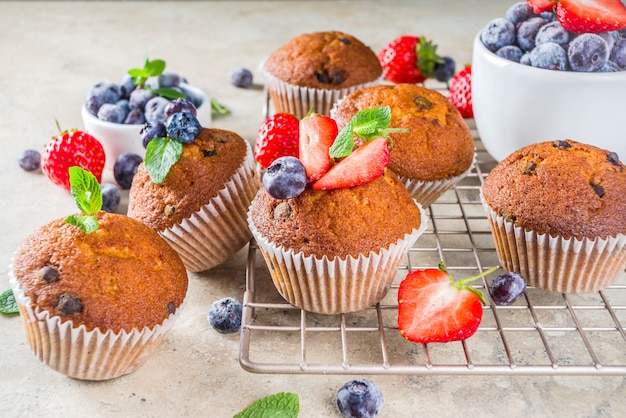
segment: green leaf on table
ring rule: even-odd
[[[9,289],[0,294],[0,313],[12,315],[13,314],[18,314],[19,310],[12,290]]]
[[[253,403],[244,410],[233,417],[236,418],[297,418],[300,410],[299,402],[299,398],[297,394],[286,392],[280,392],[263,398]]]
[[[168,174],[170,169],[181,157],[183,148],[183,144],[168,137],[159,137],[151,140],[146,148],[145,165],[148,173],[150,177],[155,184],[162,184]]]

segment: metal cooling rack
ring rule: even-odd
[[[504,270],[499,270],[474,283],[488,298],[481,324],[475,335],[464,341],[434,344],[416,344],[401,338],[397,325],[397,291],[400,281],[412,270],[436,266],[443,261],[451,275],[458,278],[467,277],[499,264],[488,223],[479,198],[480,187],[486,175],[495,164],[480,142],[474,127],[470,125],[477,144],[477,162],[471,173],[462,182],[439,198],[428,210],[430,226],[413,247],[400,267],[388,294],[378,305],[360,312],[338,315],[322,315],[305,312],[287,303],[274,288],[265,263],[254,241],[250,243],[247,264],[247,275],[240,343],[240,364],[247,371],[259,373],[306,374],[439,374],[597,375],[626,376],[626,273],[622,274],[612,286],[597,293],[581,295],[564,295],[529,287],[522,298],[510,306],[497,306],[488,296],[489,284]]]

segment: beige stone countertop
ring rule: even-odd
[[[0,232],[0,291],[8,288],[8,271],[12,255],[20,242],[38,226],[76,211],[74,201],[66,191],[53,185],[41,172],[25,173],[16,163],[18,153],[28,148],[41,149],[56,132],[55,119],[65,128],[82,127],[80,108],[90,86],[105,79],[118,80],[130,68],[142,65],[145,57],[165,59],[169,69],[181,73],[232,111],[229,115],[214,119],[214,126],[235,131],[252,143],[263,117],[265,98],[257,65],[271,51],[299,33],[323,30],[342,30],[358,37],[377,51],[389,40],[403,34],[424,35],[436,41],[441,54],[453,56],[458,66],[470,62],[473,36],[491,19],[503,15],[510,3],[499,0],[463,0],[447,1],[398,0],[392,1],[226,1],[154,2],[28,1],[0,2]],[[368,375],[251,373],[239,365],[240,334],[219,334],[210,327],[206,315],[212,302],[227,295],[242,298],[246,287],[246,249],[232,259],[206,273],[191,274],[188,302],[173,330],[146,364],[135,373],[106,382],[85,382],[66,377],[41,364],[29,350],[19,317],[0,315],[0,417],[230,417],[261,397],[285,390],[299,394],[302,417],[339,417],[335,404],[336,391],[347,381],[357,377],[371,378],[381,389],[385,400],[381,417],[425,417],[544,416],[557,417],[626,416],[625,376],[439,375],[383,374]],[[239,65],[253,70],[256,86],[248,89],[235,88],[228,81],[228,71]],[[319,348],[331,354],[333,346]],[[112,180],[112,172],[106,171],[105,179]]]

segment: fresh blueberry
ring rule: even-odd
[[[355,379],[344,384],[337,393],[336,400],[337,406],[339,411],[344,418],[373,418],[378,416],[381,411],[383,404],[383,396],[381,391],[372,381],[365,379]]]
[[[524,52],[520,59],[519,63],[525,65],[532,66],[532,64],[530,58],[530,53],[528,52]]]
[[[567,53],[570,67],[575,71],[584,72],[592,72],[600,70],[604,66],[608,60],[610,51],[606,42],[601,36],[591,33],[586,33],[578,36],[571,41]]]
[[[170,116],[175,113],[182,112],[187,112],[197,116],[197,110],[194,104],[189,100],[185,98],[178,98],[173,100],[165,107],[164,111],[164,115],[166,119]]]
[[[229,79],[230,83],[237,87],[244,88],[250,87],[253,82],[253,75],[251,71],[245,68],[241,67],[236,67],[229,72]]]
[[[41,156],[39,151],[30,149],[29,150],[25,150],[21,152],[18,156],[18,163],[21,168],[25,171],[34,171],[40,168],[41,160]]]
[[[553,21],[541,26],[536,35],[535,40],[535,45],[538,45],[549,42],[553,42],[558,44],[565,48],[569,41],[570,37],[570,33],[562,27],[558,21]]]
[[[102,103],[100,99],[94,96],[89,98],[88,98],[85,103],[86,108],[92,115],[96,116],[100,107],[101,107],[103,103]]]
[[[531,64],[534,67],[546,69],[563,71],[567,70],[567,54],[564,48],[555,43],[547,42],[536,47],[530,52],[529,56]]]
[[[115,104],[119,107],[126,113],[127,113],[130,111],[129,100],[127,99],[121,99]]]
[[[202,97],[197,94],[192,90],[185,84],[182,84],[178,86],[187,99],[193,103],[196,108],[198,108],[202,105],[203,101]]]
[[[135,88],[136,87],[134,83],[133,79],[129,74],[125,74],[122,79],[120,83],[120,86],[121,98],[125,99],[129,99],[131,93]]]
[[[92,98],[101,105],[105,103],[116,103],[121,97],[121,89],[119,85],[110,81],[103,81],[94,85],[89,89],[87,94],[86,101],[90,100]]]
[[[497,277],[491,284],[491,294],[492,298],[497,305],[510,305],[520,298],[526,289],[526,283],[523,277],[519,273],[513,272],[507,272]]]
[[[623,70],[618,66],[618,65],[613,62],[609,60],[598,72],[618,72]]]
[[[531,51],[535,46],[535,39],[538,32],[543,26],[547,24],[547,21],[540,17],[533,17],[520,23],[517,29],[516,38],[517,44],[522,50],[527,51]]]
[[[99,109],[97,113],[97,118],[104,121],[115,123],[122,123],[125,119],[127,114],[124,109],[116,104],[108,103],[104,103]]]
[[[169,104],[169,100],[161,96],[155,96],[149,100],[146,104],[144,111],[145,118],[147,122],[154,122],[158,121],[165,122],[166,119],[164,115],[164,111],[165,107]]]
[[[626,38],[616,40],[615,45],[614,45],[610,55],[610,60],[616,64],[620,68],[626,70]]]
[[[202,126],[196,117],[192,113],[186,112],[178,112],[169,116],[165,124],[167,135],[171,138],[176,140],[184,144],[192,143],[202,130]]]
[[[144,114],[142,110],[137,108],[134,108],[129,111],[123,123],[126,124],[144,124],[145,122],[145,118]]]
[[[150,76],[152,77],[148,77],[144,83],[144,86],[154,90],[159,88],[159,76]]]
[[[158,121],[152,123],[150,122],[146,122],[140,132],[142,139],[142,143],[145,149],[149,142],[153,139],[159,137],[161,138],[166,137],[167,133],[166,128],[164,123]]]
[[[142,157],[134,153],[123,153],[116,158],[113,169],[114,178],[121,188],[126,190],[130,189],[134,175],[136,174],[139,164],[143,161]]]
[[[158,76],[158,88],[170,88],[178,86],[181,82],[181,78],[179,74],[172,72],[165,72]]]
[[[149,90],[145,89],[135,89],[130,93],[129,100],[129,105],[131,109],[136,109],[134,108],[140,109],[143,111],[145,107],[149,100],[155,97],[155,94]]]
[[[522,1],[515,3],[509,7],[505,13],[505,18],[515,25],[532,17],[536,16],[532,9],[526,1]]]
[[[307,183],[307,179],[305,169],[302,163],[298,158],[290,156],[286,156],[275,159],[267,169],[262,178],[262,183],[268,194],[277,199],[289,199],[297,196],[303,192]]]
[[[497,18],[490,21],[481,33],[480,38],[482,42],[487,48],[493,52],[504,46],[513,44],[515,40],[515,26],[508,20],[504,18]]]
[[[441,82],[446,82],[454,76],[456,69],[455,61],[449,56],[442,57],[442,61],[435,64],[433,72],[433,75],[435,79]]]
[[[515,45],[507,45],[495,51],[495,54],[510,61],[519,62],[521,58],[524,53],[520,48]]]
[[[242,321],[242,313],[243,307],[241,302],[237,299],[233,297],[226,297],[213,302],[208,312],[207,318],[212,328],[221,333],[234,333],[240,330]]]
[[[102,210],[111,213],[115,213],[120,203],[121,199],[121,193],[118,187],[111,183],[103,183],[100,185],[102,193]]]

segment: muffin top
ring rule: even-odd
[[[182,304],[187,291],[188,279],[184,265],[174,250],[154,230],[127,216],[100,211],[97,216],[100,227],[90,235],[60,218],[39,228],[20,244],[13,260],[14,275],[20,287],[30,299],[33,308],[39,311],[47,311],[53,316],[59,316],[62,321],[72,320],[75,327],[85,325],[88,331],[98,328],[102,331],[129,331],[134,328],[153,327],[161,323]]]
[[[294,38],[271,53],[265,62],[264,67],[265,71],[283,81],[297,86],[324,89],[340,89],[374,81],[382,75],[382,68],[375,53],[369,47],[353,36],[345,33],[333,31],[302,34]]]
[[[485,202],[500,216],[515,224],[537,232],[568,238],[588,238],[614,236],[619,233],[626,233],[626,171],[617,154],[568,139],[563,141],[551,141],[532,144],[516,151],[496,165],[485,180],[482,191]]]
[[[392,171],[386,170],[384,174],[372,181],[355,187],[318,191],[308,188],[303,193],[292,199],[282,200],[271,197],[264,188],[260,189],[250,208],[251,219],[258,232],[275,245],[320,258],[326,255],[330,259],[337,257],[344,258],[349,255],[356,257],[360,254],[368,255],[371,251],[376,252],[403,238],[407,234],[420,227],[421,219],[420,210],[397,177]]]
[[[181,221],[208,203],[234,174],[244,161],[247,151],[245,140],[235,133],[227,130],[203,128],[200,134],[192,143],[183,145],[182,156],[171,168],[162,184],[156,184],[151,180],[144,163],[140,164],[134,177],[129,194],[128,215],[143,222],[157,231],[161,231]]]
[[[393,85],[379,85],[360,88],[336,104],[333,113],[339,129],[343,128],[359,110],[390,105],[392,118],[390,127],[410,129],[410,132],[390,133],[393,145],[389,167],[399,175],[412,179],[427,181],[446,179],[460,175],[471,167],[474,157],[474,142],[469,128],[455,107],[451,105],[445,96],[438,92],[415,84],[397,84]]]

